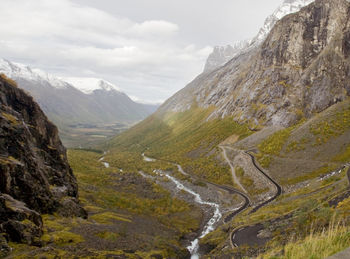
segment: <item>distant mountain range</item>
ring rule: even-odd
[[[19,87],[23,89],[34,97],[50,120],[54,122],[59,128],[61,136],[72,129],[81,127],[88,128],[100,127],[104,125],[122,124],[131,125],[145,118],[156,110],[157,105],[153,105],[137,103],[132,100],[116,86],[104,80],[95,78],[59,78],[37,69],[33,69],[28,66],[22,64],[14,63],[4,59],[0,59],[0,72],[17,82]]]
[[[276,23],[278,21],[282,18],[289,14],[297,12],[303,7],[309,4],[315,0],[285,0],[273,13],[265,19],[265,23],[261,28],[258,33],[253,39],[240,41],[236,42],[232,45],[222,46],[216,46],[213,51],[209,56],[207,60],[205,65],[204,72],[210,72],[224,65],[229,61],[240,54],[245,52],[252,48],[256,47],[264,41],[269,33]]]

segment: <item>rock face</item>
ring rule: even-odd
[[[210,54],[207,60],[205,67],[204,72],[210,72],[226,64],[230,60],[236,56],[252,48],[256,47],[264,41],[271,30],[278,20],[289,14],[294,13],[298,11],[303,7],[309,4],[315,0],[285,0],[274,12],[274,13],[267,17],[263,25],[256,36],[250,40],[241,41],[237,42],[231,46],[222,47],[218,46],[214,48],[213,53]]]
[[[14,82],[1,75],[0,80],[0,232],[7,233],[8,238],[13,241],[35,244],[35,238],[40,236],[42,224],[40,213],[50,213],[57,212],[63,214],[67,211],[66,205],[74,205],[74,211],[69,207],[70,214],[65,216],[81,216],[86,217],[86,213],[79,204],[77,182],[67,161],[66,152],[58,136],[57,128],[49,122],[44,114],[31,97],[17,87]]]
[[[222,46],[216,46],[213,51],[209,56],[206,62],[204,70],[205,73],[210,72],[221,66],[222,66],[230,60],[237,54],[245,48],[248,47],[249,43],[248,41],[242,41],[244,42],[239,42],[233,45],[234,46],[228,45],[224,47]]]
[[[170,111],[183,111],[190,108],[194,102],[201,107],[207,108],[214,105],[215,110],[208,119],[233,115],[237,121],[247,121],[252,123],[266,125],[287,126],[292,124],[303,116],[309,117],[344,99],[350,95],[350,3],[345,0],[318,0],[296,13],[291,14],[278,21],[262,44],[244,53],[237,56],[221,68],[207,74],[203,74],[198,77],[186,87],[171,98],[160,108],[161,112]]]

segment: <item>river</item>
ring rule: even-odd
[[[211,202],[205,201],[202,198],[200,194],[187,187],[177,179],[169,174],[161,170],[156,170],[154,171],[157,175],[162,176],[167,178],[175,184],[177,189],[182,190],[190,194],[194,197],[194,202],[195,202],[201,205],[208,206],[212,208],[214,212],[210,219],[205,225],[199,237],[192,241],[190,246],[187,247],[187,248],[191,255],[191,259],[196,259],[200,258],[199,252],[199,240],[204,237],[215,229],[215,225],[219,222],[222,217],[219,204]],[[155,162],[157,159],[150,158],[142,154],[144,161],[149,162]],[[179,172],[185,175],[188,175],[182,168],[180,165],[176,164],[178,168]]]

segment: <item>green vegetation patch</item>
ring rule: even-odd
[[[171,161],[179,163],[187,171],[209,181],[221,184],[232,184],[232,180],[228,166],[220,161],[218,157],[220,152],[216,147],[224,140],[233,135],[237,135],[241,139],[246,137],[252,133],[247,125],[242,125],[234,121],[230,116],[223,119],[216,119],[207,121],[208,116],[213,112],[213,109],[203,109],[198,107],[194,107],[184,112],[175,113],[171,112],[164,115],[155,114],[114,139],[107,148],[111,150],[110,157],[115,165],[117,164],[126,169],[131,168],[146,169],[151,165],[146,165],[142,161],[141,153],[145,151],[148,156],[167,161]],[[123,159],[121,153],[125,153]]]
[[[279,131],[278,131],[259,144],[258,147],[261,152],[265,154],[274,155],[278,156],[280,153],[284,145],[290,136],[292,131],[295,127],[291,127],[289,128],[283,129]]]
[[[310,235],[303,239],[292,241],[282,248],[271,251],[264,255],[260,255],[260,258],[268,258],[270,259],[275,258],[298,259],[308,259],[325,258],[348,248],[350,240],[350,231],[349,227],[331,224],[331,225],[327,230],[320,233],[311,233]],[[283,255],[278,255],[283,251]]]
[[[75,244],[79,243],[84,242],[84,238],[80,235],[73,233],[67,230],[63,230],[59,231],[56,231],[51,233],[47,233],[42,236],[42,240],[49,243],[54,243],[57,245]]]
[[[113,222],[114,220],[119,221],[127,222],[131,223],[133,221],[128,218],[122,215],[116,213],[110,212],[103,212],[105,213],[101,213],[93,215],[89,218],[101,224],[108,224]]]
[[[310,180],[320,176],[331,172],[337,169],[338,165],[336,164],[327,164],[323,166],[314,171],[305,173],[305,174],[296,177],[290,178],[286,178],[281,180],[282,184],[287,184],[291,185],[308,180]]]
[[[350,106],[344,108],[336,113],[336,114],[327,120],[326,120],[314,125],[311,125],[309,130],[312,134],[316,136],[316,145],[319,145],[327,143],[331,138],[339,136],[343,134],[348,130],[350,129]]]
[[[107,231],[101,232],[95,235],[101,238],[109,241],[113,241],[114,242],[118,240],[119,236],[119,234],[117,233]]]
[[[19,123],[18,119],[14,116],[10,114],[3,112],[1,113],[2,117],[3,117],[10,122],[11,125],[15,126],[19,124]]]
[[[273,160],[273,159],[270,155],[266,155],[262,153],[260,153],[256,155],[257,160],[259,163],[261,167],[265,168],[269,168]]]
[[[344,152],[337,155],[333,157],[332,161],[336,162],[340,162],[345,163],[350,161],[350,145],[349,145],[345,148]]]

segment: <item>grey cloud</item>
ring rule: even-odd
[[[2,0],[2,7],[0,11],[0,56],[10,60],[24,63],[61,76],[91,76],[104,78],[116,84],[128,94],[141,100],[154,101],[164,100],[182,87],[202,71],[205,60],[211,50],[211,45],[228,44],[236,40],[250,37],[254,35],[266,16],[271,13],[281,0],[269,0],[269,3],[261,3],[267,1],[249,0],[242,1],[222,0],[215,1],[207,0],[176,1],[160,0],[130,0],[126,1],[116,0]]]

